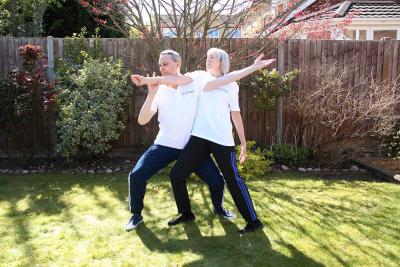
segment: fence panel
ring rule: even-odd
[[[323,69],[335,62],[343,67],[349,63],[353,63],[349,76],[349,84],[355,84],[370,78],[378,80],[396,80],[400,74],[400,41],[349,41],[327,40],[289,40],[283,47],[283,71],[287,72],[296,68],[301,68],[301,73],[295,84],[296,94],[306,94],[309,89],[313,88],[316,82],[312,74],[318,69]],[[127,127],[118,140],[112,143],[114,152],[125,152],[134,150],[153,141],[158,130],[158,125],[156,116],[147,126],[140,126],[137,122],[138,115],[146,97],[146,90],[142,88],[132,87],[133,93],[128,99],[126,113]],[[254,99],[254,90],[246,85],[246,89],[240,90],[240,103],[247,140],[254,140],[263,145],[269,145],[276,142],[276,111],[256,110]],[[125,71],[131,73],[143,73],[142,65],[149,57],[149,48],[140,40],[120,38],[116,39],[104,38],[102,42],[102,55],[119,58],[123,61]],[[22,60],[17,47],[28,44],[40,45],[47,55],[47,38],[14,38],[6,37],[0,39],[0,72],[7,72],[22,66]],[[296,116],[284,109],[282,120],[283,133],[282,142],[296,143],[292,127]],[[54,61],[64,56],[64,38],[53,38]],[[233,39],[226,46],[231,53],[252,40],[246,39]],[[277,59],[278,53],[276,47],[269,51],[263,51]],[[205,45],[209,48],[215,45],[216,41],[209,39]],[[242,65],[231,66],[233,70],[245,67]],[[252,47],[248,54],[256,52],[258,47]],[[168,41],[170,46],[173,50],[176,44],[172,41]],[[134,51],[143,57],[138,58],[132,56]],[[284,97],[282,106],[289,105],[288,101]],[[94,40],[86,39],[87,45],[91,45]],[[364,86],[360,86],[359,90],[365,90]],[[246,79],[243,84],[250,80]]]

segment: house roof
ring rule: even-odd
[[[400,18],[400,1],[375,1],[370,3],[366,2],[359,2],[361,3],[354,2],[350,7],[347,12],[347,13],[351,12],[355,13],[355,16],[361,18]]]
[[[393,1],[380,0],[382,1],[374,0],[350,0],[348,1],[343,1],[341,2],[321,10],[309,13],[309,14],[294,18],[293,21],[297,22],[302,21],[311,20],[316,18],[319,20],[335,18],[345,18],[351,16],[354,18],[379,18],[383,19],[388,18],[400,18],[400,1],[392,0]],[[307,8],[303,10],[303,13],[307,13]]]

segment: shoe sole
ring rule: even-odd
[[[143,221],[143,219],[141,220],[136,224],[132,227],[130,228],[126,228],[124,229],[128,232],[133,230],[137,228]]]
[[[189,219],[183,220],[177,223],[170,224],[170,222],[167,223],[169,227],[170,226],[173,226],[188,222],[196,220],[195,219],[194,217],[193,219]]]
[[[231,220],[233,220],[237,217],[236,216],[228,217],[222,215],[216,214],[225,219]]]
[[[239,230],[240,234],[250,233],[255,232],[259,230],[261,230],[265,227],[262,225],[260,226],[258,226],[258,227],[251,230],[247,230],[243,229]]]
[[[232,220],[234,220],[236,217],[236,215],[235,215],[231,217],[227,217],[217,213],[218,212],[213,211],[214,214],[221,217],[225,219]]]

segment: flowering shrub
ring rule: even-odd
[[[255,178],[260,177],[266,175],[270,171],[272,166],[274,162],[273,157],[273,153],[270,151],[265,151],[259,147],[255,147],[255,141],[247,141],[247,154],[246,161],[242,164],[237,165],[239,172],[240,176],[244,179]],[[240,146],[236,146],[236,152],[238,156],[240,153]]]
[[[2,73],[0,79],[0,133],[4,141],[2,148],[7,154],[11,149],[19,151],[24,159],[30,158],[34,154],[27,152],[38,147],[49,147],[49,125],[51,121],[51,116],[54,105],[55,94],[54,89],[55,82],[50,83],[45,76],[45,72],[46,62],[39,46],[27,45],[18,48],[23,59],[23,69],[17,69],[9,73]]]
[[[255,141],[247,141],[247,154],[246,161],[242,164],[237,164],[240,176],[244,179],[254,178],[258,178],[266,175],[270,171],[272,166],[274,162],[274,156],[272,152],[264,150],[259,147],[255,148]],[[162,173],[169,176],[171,170],[175,163],[175,161],[166,166],[163,170]],[[200,178],[194,173],[190,173],[189,179],[196,181],[200,181]],[[240,153],[240,144],[236,148],[236,154],[239,155]],[[215,162],[214,156],[211,156]]]

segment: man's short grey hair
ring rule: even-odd
[[[207,52],[207,54],[211,53],[215,53],[220,62],[220,69],[223,75],[227,74],[229,71],[230,66],[230,62],[229,55],[224,50],[217,48],[210,48]]]
[[[162,55],[170,55],[171,59],[175,62],[181,61],[181,57],[180,57],[179,53],[173,50],[165,50],[160,53],[160,57]]]

